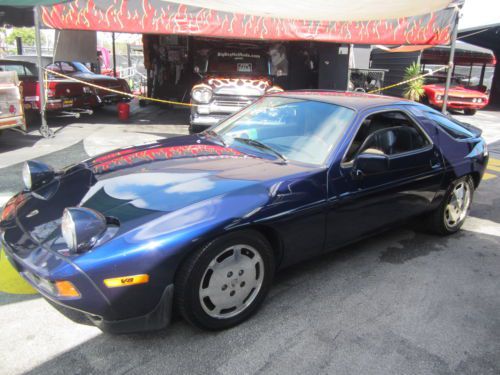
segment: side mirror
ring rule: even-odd
[[[354,161],[354,166],[353,171],[356,176],[360,177],[364,175],[368,175],[382,173],[389,169],[389,160],[388,156],[377,150],[372,151],[366,150],[357,156]]]

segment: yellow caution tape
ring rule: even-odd
[[[413,78],[396,83],[382,88],[369,91],[368,92],[369,94],[379,92],[408,83],[422,78],[427,76],[432,75],[437,72],[443,70],[447,68],[447,66],[443,66],[443,67],[437,69],[418,76]]]
[[[66,79],[84,84],[91,87],[125,96],[132,98],[136,98],[140,100],[147,100],[160,103],[177,105],[190,107],[197,106],[197,104],[180,102],[161,99],[153,98],[141,95],[130,93],[124,92],[106,87],[94,84],[87,81],[82,80],[72,77],[66,75],[52,70],[44,68],[45,72],[46,72],[62,77]],[[381,88],[368,91],[370,94],[379,92],[411,82],[433,74],[439,71],[443,70],[447,68],[447,65],[437,69],[418,76],[410,79],[406,80]]]
[[[114,93],[132,98],[136,98],[142,100],[147,100],[160,103],[177,105],[190,107],[197,106],[196,104],[180,102],[160,99],[148,97],[131,93],[124,92],[105,87],[72,77],[66,75],[49,69],[44,68],[45,71],[72,81],[78,82],[94,88]]]

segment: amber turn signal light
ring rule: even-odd
[[[134,285],[141,284],[149,282],[149,274],[140,274],[138,275],[124,276],[120,277],[105,279],[104,284],[109,288],[113,288]]]
[[[56,281],[55,284],[58,294],[58,296],[65,297],[80,297],[80,294],[76,287],[70,282],[68,281]]]

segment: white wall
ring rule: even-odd
[[[97,37],[95,31],[64,30],[56,32],[54,59],[56,61],[70,61],[93,62],[97,62]]]

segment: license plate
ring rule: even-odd
[[[71,99],[66,99],[68,100],[64,100],[63,103],[63,107],[71,107],[73,104],[73,100]]]
[[[252,72],[252,63],[237,63],[237,71],[240,72]]]

